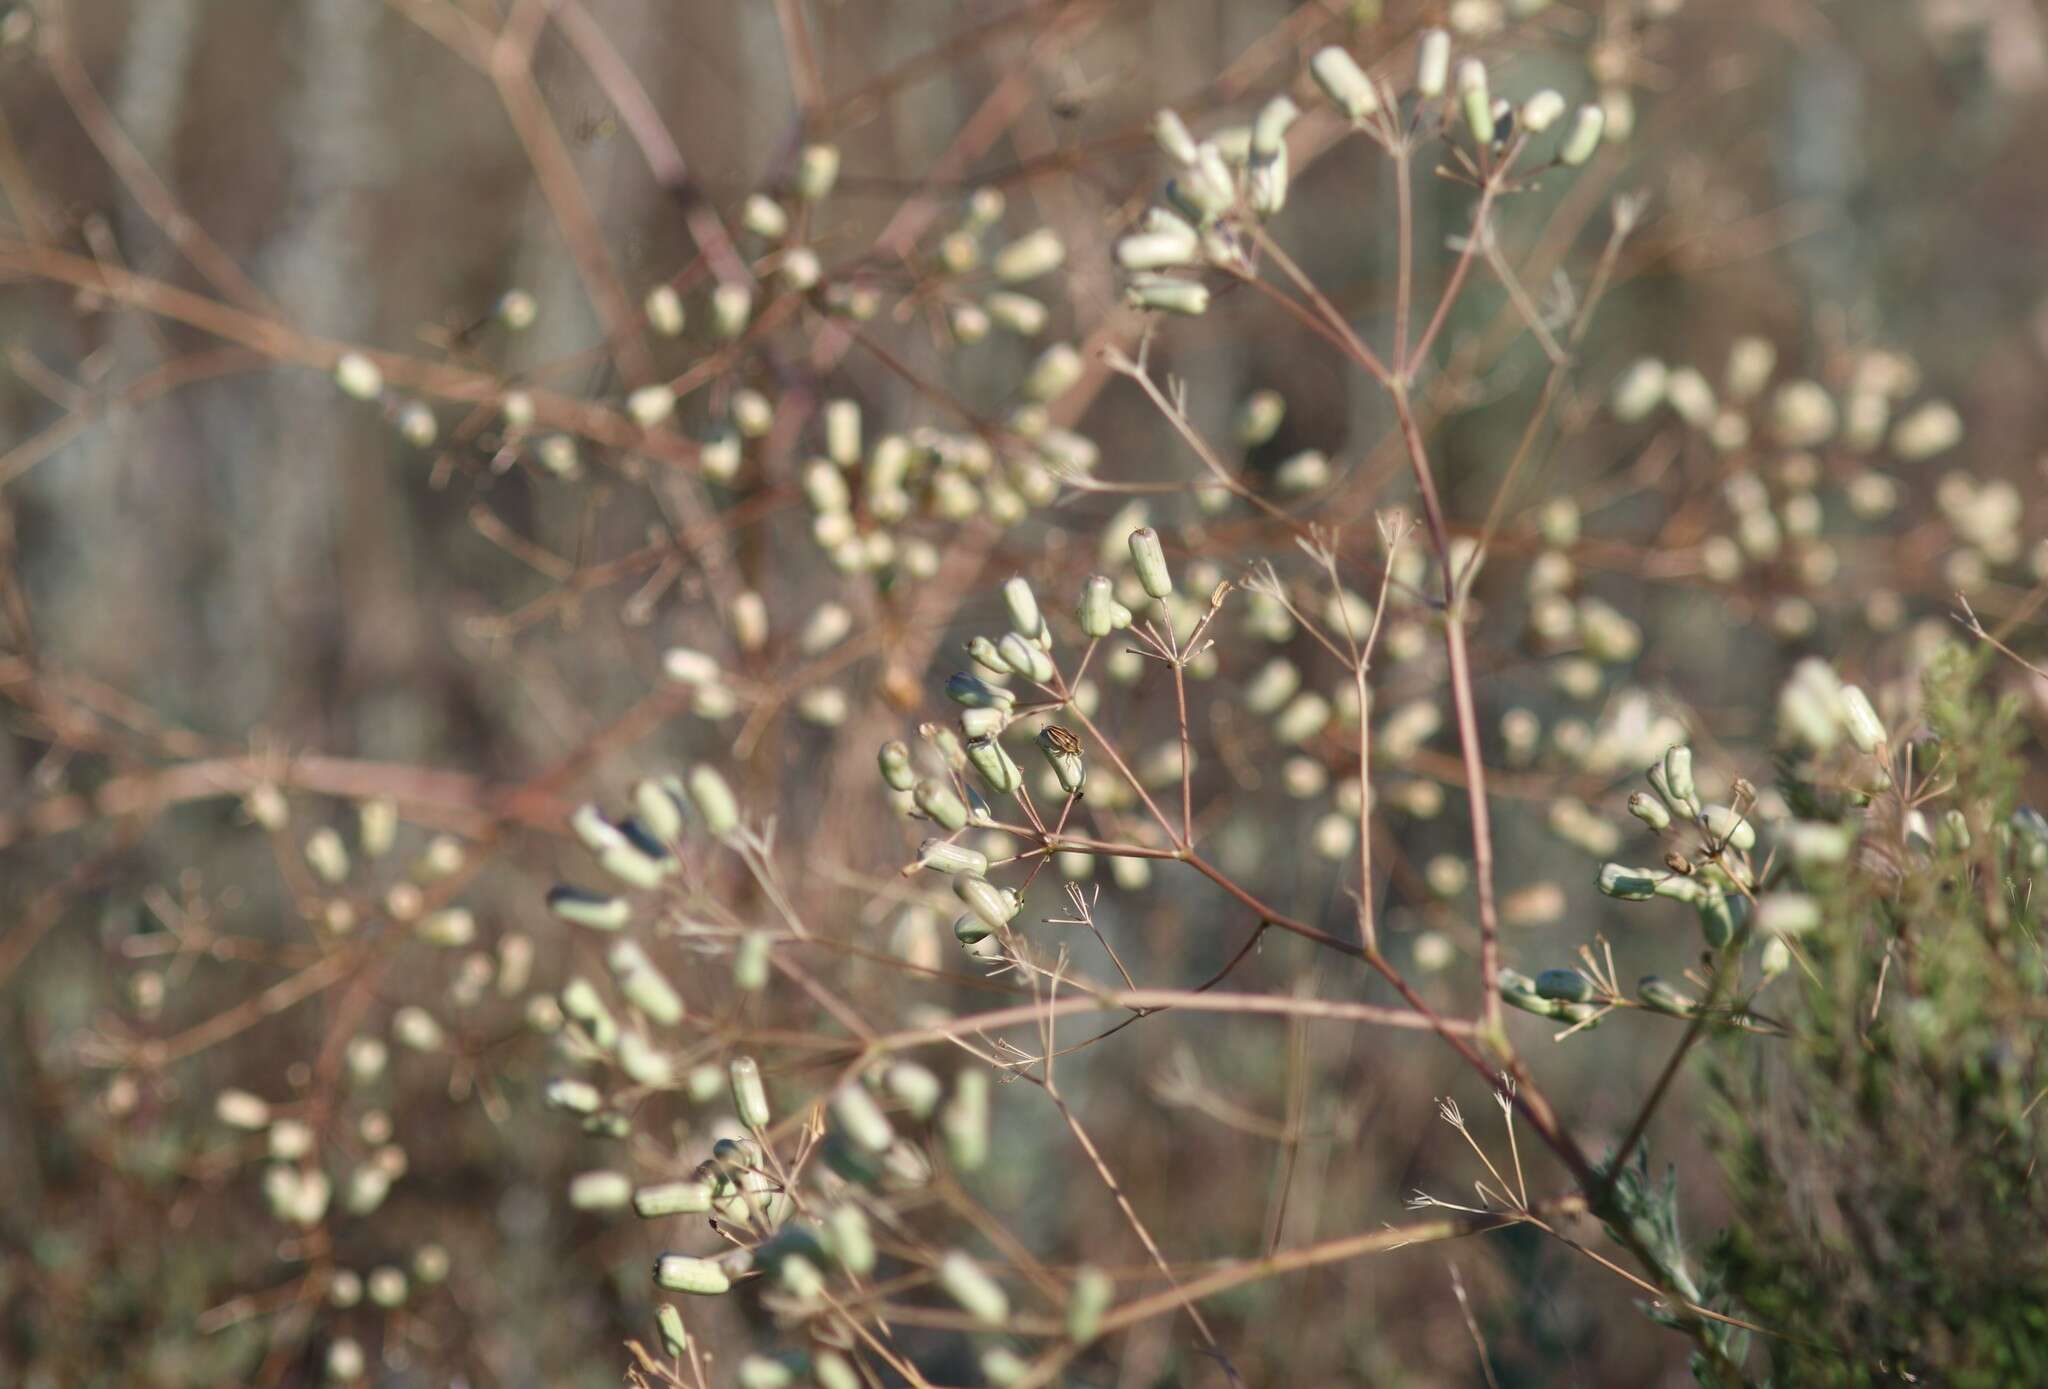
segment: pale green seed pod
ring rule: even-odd
[[[580,1027],[598,1048],[609,1051],[616,1043],[618,1030],[616,1020],[594,986],[586,978],[572,977],[564,986],[560,996],[562,1014]]]
[[[1724,843],[1740,852],[1747,852],[1755,846],[1756,832],[1754,826],[1731,806],[1715,804],[1704,808],[1704,821],[1707,832],[1717,842]]]
[[[1575,968],[1553,968],[1541,971],[1534,980],[1534,991],[1539,997],[1567,1003],[1587,1003],[1592,1001],[1596,992],[1593,982]]]
[[[680,296],[671,284],[659,284],[649,291],[643,302],[643,309],[649,325],[658,335],[670,338],[678,337],[685,327],[686,317],[684,306]]]
[[[1800,821],[1784,825],[1779,832],[1780,841],[1793,862],[1807,866],[1846,862],[1855,843],[1855,836],[1847,826],[1824,822]]]
[[[1662,361],[1651,357],[1642,357],[1633,362],[1616,382],[1610,395],[1610,408],[1616,419],[1626,422],[1634,422],[1645,418],[1663,402],[1669,378],[1669,369]]]
[[[1553,89],[1546,88],[1537,92],[1524,101],[1518,116],[1522,128],[1531,134],[1541,134],[1555,124],[1565,113],[1567,104],[1563,96]]]
[[[664,1254],[655,1262],[654,1283],[665,1290],[700,1295],[718,1295],[729,1291],[731,1283],[724,1269],[714,1260],[674,1254]]]
[[[999,942],[993,942],[990,928],[972,912],[965,912],[954,918],[952,929],[956,939],[978,957],[992,957],[986,952],[975,949],[987,941],[999,947]]]
[[[1511,1006],[1541,1016],[1555,1016],[1557,1004],[1553,1001],[1536,993],[1534,981],[1520,972],[1510,969],[1502,969],[1498,975],[1497,991],[1502,1000]]]
[[[1433,28],[1423,33],[1418,44],[1417,59],[1416,91],[1423,99],[1435,99],[1443,94],[1449,74],[1451,47],[1450,35],[1442,29]]]
[[[1579,108],[1557,156],[1559,163],[1572,167],[1584,165],[1598,149],[1607,123],[1606,114],[1601,106],[1589,104]]]
[[[1631,795],[1627,804],[1629,812],[1654,831],[1662,832],[1672,824],[1672,816],[1661,800],[1646,793],[1636,792]]]
[[[1311,76],[1331,102],[1355,123],[1377,110],[1380,103],[1374,84],[1345,48],[1329,45],[1317,51],[1309,61]]]
[[[831,1100],[832,1112],[842,1131],[854,1143],[874,1153],[884,1153],[895,1141],[896,1136],[892,1125],[870,1092],[857,1082],[841,1086]]]
[[[998,736],[1008,725],[1008,716],[1003,710],[994,708],[963,709],[958,722],[962,735],[971,742],[978,739],[989,739]]]
[[[1857,748],[1867,754],[1874,754],[1886,745],[1888,735],[1884,725],[1867,695],[1857,686],[1844,684],[1839,693],[1843,728]]]
[[[766,1129],[770,1121],[771,1113],[758,1064],[752,1057],[743,1056],[734,1059],[730,1064],[729,1071],[734,1106],[741,1123],[754,1130]]]
[[[1251,156],[1254,163],[1267,164],[1280,159],[1285,153],[1286,132],[1301,113],[1292,99],[1283,94],[1272,97],[1262,106],[1254,120],[1251,137]]]
[[[735,339],[745,332],[752,315],[753,291],[749,285],[734,283],[722,283],[714,288],[711,297],[713,327],[718,337],[728,340]]]
[[[323,826],[315,830],[308,838],[304,847],[304,854],[309,865],[320,879],[329,884],[339,883],[346,879],[350,870],[348,851],[339,833],[330,827]]]
[[[388,1309],[403,1305],[409,1293],[408,1281],[403,1271],[391,1265],[381,1265],[370,1272],[366,1281],[366,1290],[369,1300],[373,1305]]]
[[[932,779],[925,779],[917,783],[913,792],[914,802],[919,810],[949,832],[957,832],[967,824],[967,809],[950,786]]]
[[[1182,231],[1149,231],[1130,234],[1119,239],[1115,247],[1115,257],[1119,266],[1126,271],[1141,272],[1175,269],[1197,264],[1203,255],[1201,241],[1194,229],[1181,222]]]
[[[1288,704],[1273,722],[1274,739],[1284,745],[1298,745],[1311,739],[1328,725],[1332,712],[1331,705],[1325,697],[1314,691],[1304,691]]]
[[[1053,343],[1043,350],[1027,372],[1020,389],[1027,400],[1043,403],[1054,401],[1079,382],[1085,371],[1085,365],[1077,349],[1069,343]]]
[[[1759,971],[1766,980],[1782,975],[1791,965],[1790,947],[1783,937],[1774,935],[1767,939],[1759,955]]]
[[[988,866],[988,856],[967,846],[936,838],[928,838],[920,845],[919,866],[947,875],[962,874],[985,876]]]
[[[983,1376],[992,1389],[1003,1389],[1022,1382],[1032,1369],[1031,1362],[1007,1347],[997,1346],[985,1350],[980,1357],[980,1365]]]
[[[786,234],[789,225],[787,212],[778,204],[763,194],[750,194],[743,204],[740,220],[745,229],[767,240],[777,240]]]
[[[1009,1319],[1009,1303],[1003,1288],[966,1253],[954,1249],[942,1256],[937,1270],[939,1285],[961,1308],[977,1321],[988,1326],[1000,1326]]]
[[[1054,668],[1049,656],[1036,642],[1012,632],[1004,635],[997,644],[997,654],[1007,672],[1041,684],[1050,683],[1054,676]]]
[[[1206,313],[1210,302],[1210,293],[1207,286],[1197,281],[1176,276],[1150,273],[1133,275],[1126,289],[1125,301],[1133,307],[1141,310],[1172,313],[1193,317]]]
[[[1197,156],[1197,145],[1192,135],[1179,115],[1170,109],[1161,109],[1154,114],[1149,127],[1155,141],[1166,155],[1176,163],[1185,166],[1193,163]]]
[[[1616,863],[1603,864],[1597,879],[1597,885],[1603,894],[1623,900],[1647,900],[1657,894],[1657,886],[1664,876],[1648,869],[1630,867]]]
[[[860,460],[862,445],[861,409],[858,403],[849,399],[834,399],[826,403],[823,410],[827,457],[842,468],[851,467]]]
[[[1035,337],[1044,330],[1049,317],[1049,311],[1043,303],[1029,296],[1013,291],[996,291],[983,298],[983,306],[997,325],[1020,337]]]
[[[352,1270],[343,1268],[334,1270],[329,1277],[327,1292],[328,1300],[331,1306],[345,1310],[360,1305],[364,1294],[363,1280],[359,1274]]]
[[[1058,269],[1065,259],[1065,247],[1058,235],[1050,229],[1041,228],[1001,248],[992,259],[991,266],[998,279],[1007,284],[1021,283],[1038,278]]]
[[[1455,79],[1463,117],[1473,138],[1483,146],[1493,142],[1494,122],[1487,70],[1483,61],[1469,57],[1460,62]]]
[[[1015,704],[1015,694],[967,672],[957,672],[947,678],[944,688],[945,695],[956,703],[966,708],[982,708],[993,707],[1007,710]],[[996,664],[1001,665],[1001,658],[998,652]]]
[[[1794,936],[1812,930],[1821,923],[1822,915],[1819,899],[1807,894],[1788,892],[1766,894],[1757,901],[1755,921],[1759,931],[1776,936]]]
[[[631,906],[625,899],[591,892],[568,885],[557,885],[549,890],[547,901],[550,911],[563,920],[595,929],[613,931],[621,929],[631,919]]]
[[[917,1063],[905,1061],[890,1066],[883,1078],[883,1084],[889,1094],[903,1104],[911,1115],[920,1120],[927,1119],[935,1112],[943,1094],[941,1082],[931,1070]]]
[[[1701,926],[1703,938],[1711,949],[1719,950],[1727,946],[1734,937],[1736,926],[1735,901],[1723,893],[1699,889],[1694,904]]]
[[[1142,527],[1131,532],[1129,538],[1130,555],[1141,585],[1149,596],[1155,599],[1164,599],[1174,591],[1159,536],[1151,527]]]
[[[736,1378],[739,1389],[792,1389],[796,1382],[797,1368],[782,1357],[772,1357],[760,1354],[748,1354],[741,1358],[737,1367]]]
[[[689,778],[689,794],[709,833],[716,838],[723,838],[733,832],[740,823],[738,805],[728,784],[715,768],[701,764],[691,770]]]
[[[852,1203],[842,1203],[827,1210],[823,1218],[823,1235],[827,1249],[842,1267],[859,1277],[872,1272],[876,1261],[876,1250],[868,1221],[863,1211]]]
[[[659,1047],[637,1028],[626,1028],[621,1031],[618,1046],[619,1065],[626,1076],[636,1084],[655,1089],[668,1089],[675,1083],[674,1059],[671,1054]]]
[[[214,1111],[216,1120],[231,1127],[256,1133],[268,1128],[272,1121],[272,1111],[268,1102],[245,1090],[230,1088],[221,1090],[215,1097]]]
[[[812,1357],[812,1375],[820,1389],[862,1389],[864,1383],[850,1361],[838,1352],[830,1349],[822,1349]]]
[[[1013,632],[1025,638],[1035,641],[1040,639],[1046,628],[1035,595],[1029,581],[1020,575],[1010,577],[1003,586],[1003,598],[1010,617]]]
[[[953,1094],[941,1114],[940,1123],[952,1164],[963,1173],[977,1171],[985,1164],[989,1150],[989,1084],[986,1072],[976,1069],[961,1072],[955,1079]]]
[[[544,1090],[545,1103],[552,1108],[583,1115],[595,1114],[603,1106],[603,1096],[596,1086],[582,1080],[565,1077],[550,1079]]]
[[[662,781],[644,779],[634,784],[633,795],[638,819],[656,841],[664,845],[675,844],[683,831],[685,802],[679,784],[665,777]]]
[[[969,639],[967,650],[972,660],[984,670],[995,676],[1006,678],[1010,673],[1009,667],[1004,661],[995,641],[984,635],[978,634]]]
[[[627,412],[642,430],[653,430],[670,418],[675,411],[676,397],[674,390],[664,382],[638,388],[630,393],[626,400]]]
[[[1022,772],[1004,747],[992,737],[969,742],[966,749],[968,760],[990,789],[999,794],[1010,794],[1022,785]]]
[[[354,1381],[362,1377],[367,1365],[366,1356],[359,1342],[352,1337],[342,1336],[331,1342],[326,1353],[325,1370],[328,1378],[343,1383]]]
[[[629,886],[644,890],[652,890],[660,886],[667,872],[664,862],[644,853],[637,845],[621,844],[604,850],[599,856],[599,864],[603,869]]]
[[[1198,146],[1196,159],[1179,178],[1169,183],[1166,195],[1195,223],[1207,226],[1219,214],[1228,210],[1236,199],[1236,185],[1228,165],[1216,144],[1211,140]]]
[[[364,401],[375,400],[382,392],[384,384],[381,369],[370,359],[361,353],[347,352],[338,359],[334,368],[334,376],[337,384],[342,391],[353,398]]]
[[[449,907],[432,912],[421,918],[414,926],[415,933],[423,942],[444,948],[454,948],[468,945],[474,940],[476,932],[474,916],[467,908]]]
[[[1638,998],[1648,1008],[1677,1017],[1691,1017],[1697,1009],[1697,1000],[1655,976],[1642,977],[1638,986]]]
[[[805,146],[800,153],[795,179],[795,187],[800,197],[809,202],[821,201],[828,196],[836,184],[841,164],[840,152],[835,145],[820,142]]]
[[[1083,583],[1077,618],[1084,633],[1093,640],[1105,637],[1115,628],[1114,617],[1115,602],[1113,582],[1105,576],[1095,575]]]
[[[673,1304],[663,1303],[657,1308],[656,1318],[658,1333],[665,1353],[674,1359],[681,1360],[689,1353],[689,1339],[680,1312]]]
[[[670,982],[634,941],[620,941],[610,952],[609,963],[619,981],[621,994],[652,1021],[662,1026],[672,1026],[681,1021],[685,1011],[682,999]]]
[[[632,1186],[630,1180],[624,1173],[608,1170],[597,1170],[578,1174],[571,1179],[568,1195],[569,1203],[573,1209],[594,1211],[618,1209],[627,1205],[632,1197]]]
[[[1704,903],[1708,897],[1716,897],[1717,893],[1706,886],[1700,877],[1687,877],[1678,873],[1666,873],[1657,882],[1656,895],[1668,901],[1691,901],[1695,903]]]
[[[1675,745],[1667,750],[1662,765],[1666,787],[1671,798],[1690,815],[1697,816],[1700,812],[1700,803],[1693,775],[1691,749],[1684,745]]]
[[[408,1005],[396,1011],[392,1018],[393,1036],[403,1045],[415,1051],[428,1052],[440,1050],[445,1043],[445,1033],[438,1021],[423,1008]]]
[[[1068,1337],[1077,1344],[1084,1345],[1093,1341],[1099,1333],[1101,1322],[1113,1298],[1114,1284],[1109,1275],[1098,1268],[1084,1266],[1077,1270],[1068,1299],[1066,1312]]]
[[[956,896],[971,913],[992,931],[997,931],[1017,915],[1021,905],[1014,895],[980,877],[960,876],[953,879],[953,890]]]
[[[1038,733],[1036,741],[1052,770],[1062,790],[1070,797],[1082,794],[1086,780],[1086,764],[1077,739],[1066,729],[1057,725],[1048,725]]]

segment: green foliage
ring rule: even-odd
[[[1745,1037],[1723,1041],[1712,1053],[1713,1136],[1724,1157],[1735,1212],[1711,1259],[1734,1302],[1777,1335],[1760,1339],[1780,1384],[1854,1386],[1909,1382],[1983,1386],[2048,1382],[2048,1198],[2036,1176],[2045,1138],[2037,1101],[2048,1078],[2041,1033],[2044,999],[2038,896],[2041,851],[2027,816],[2015,816],[2021,730],[2013,704],[1993,700],[1981,656],[1950,651],[1937,658],[1924,682],[1926,728],[1893,756],[1894,787],[1855,810],[1862,838],[1849,866],[1802,875],[1800,886],[1824,902],[1823,926],[1798,940],[1799,958],[1772,1005],[1797,1038],[1764,1047]],[[1789,767],[1788,799],[1811,807],[1844,800],[1809,768]]]

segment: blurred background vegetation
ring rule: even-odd
[[[1244,119],[1330,42],[1398,71],[1426,25],[1472,30],[1501,90],[1629,100],[1636,129],[1575,180],[1550,177],[1516,200],[1503,238],[1583,285],[1620,193],[1645,199],[1539,466],[1519,480],[1484,579],[1479,695],[1498,787],[1501,891],[1563,894],[1509,927],[1508,959],[1534,972],[1604,932],[1639,973],[1680,974],[1697,948],[1689,923],[1618,911],[1592,889],[1597,857],[1553,832],[1561,797],[1616,823],[1639,763],[1514,766],[1493,731],[1511,707],[1638,741],[1653,715],[1691,729],[1704,765],[1769,786],[1777,692],[1797,659],[1819,653],[1873,687],[1914,682],[1959,590],[2019,648],[2040,653],[2040,550],[1976,566],[1936,493],[1951,468],[2017,492],[2027,548],[2048,533],[2048,295],[2037,252],[2048,221],[2048,22],[2029,0],[1585,0],[1540,7],[1322,0],[388,0],[38,0],[0,17],[0,606],[0,1164],[0,1380],[34,1386],[315,1383],[338,1334],[373,1346],[378,1384],[610,1385],[650,1330],[650,1230],[568,1208],[583,1144],[540,1111],[550,1052],[510,998],[466,1010],[456,1061],[396,1057],[368,1101],[404,1147],[404,1173],[374,1216],[295,1231],[269,1218],[247,1141],[214,1120],[217,1093],[326,1094],[353,1038],[462,983],[455,954],[351,956],[300,853],[307,832],[386,796],[405,811],[394,867],[365,866],[348,892],[365,912],[445,834],[461,846],[455,888],[491,936],[523,932],[550,989],[591,952],[541,906],[578,859],[560,824],[578,800],[622,802],[635,778],[710,758],[776,830],[814,930],[886,953],[898,905],[887,882],[916,842],[878,797],[873,747],[931,717],[961,640],[998,622],[1000,580],[1022,571],[1064,612],[1121,497],[1075,490],[1014,527],[963,526],[926,598],[861,590],[815,552],[798,480],[824,398],[859,399],[875,432],[996,420],[1038,344],[954,345],[918,286],[973,189],[1004,191],[1008,234],[1057,229],[1066,268],[1035,289],[1087,371],[1051,408],[1125,482],[1185,482],[1194,466],[1153,407],[1096,354],[1138,340],[1109,252],[1162,176],[1147,120],[1169,104],[1198,124]],[[1169,1014],[1073,1058],[1063,1087],[1175,1261],[1245,1256],[1398,1221],[1414,1188],[1456,1200],[1478,1172],[1433,1099],[1492,1113],[1457,1058],[1409,1033]],[[1560,1243],[1526,1229],[1314,1269],[1231,1292],[1209,1310],[1247,1384],[1684,1384],[1688,1348]],[[1714,453],[1597,419],[1608,384],[1645,353],[1717,374],[1741,334],[1773,341],[1782,372],[1844,386],[1874,348],[1911,356],[1918,386],[1968,421],[1957,453],[1897,471],[1897,512],[1881,526],[1829,506],[1836,568],[1802,577],[1766,564],[1721,582],[1693,558],[1723,522]],[[573,483],[538,467],[490,399],[444,392],[431,448],[333,385],[333,348],[345,344],[618,408],[626,393],[601,301],[603,284],[684,289],[692,327],[645,343],[654,375],[689,379],[678,428],[700,432],[742,380],[779,405],[745,485],[686,496],[658,457],[597,442]],[[1347,466],[1308,516],[1372,542],[1371,511],[1406,496],[1384,397],[1289,321],[1223,292],[1215,312],[1159,336],[1152,364],[1185,380],[1191,418],[1217,438],[1254,388],[1286,395],[1282,430],[1243,459],[1248,479],[1313,446]],[[735,353],[704,337],[706,260],[692,217],[790,187],[803,147],[840,149],[838,188],[808,226],[831,282],[879,290],[883,313],[854,327],[801,305]],[[1432,445],[1455,530],[1477,531],[1544,383],[1544,354],[1483,275],[1446,325],[1446,350],[1482,359],[1432,400]],[[1347,934],[1356,884],[1310,847],[1316,806],[1290,799],[1245,716],[1206,698],[1199,715],[1237,809],[1214,853],[1287,912]],[[1143,1262],[1063,1129],[1023,1087],[998,1087],[997,1152],[976,1196],[1042,1258]],[[1304,163],[1275,234],[1354,322],[1383,327],[1397,258],[1385,165],[1348,145]],[[1517,632],[1542,501],[1581,498],[1580,584],[1640,628],[1641,645],[1576,691]],[[1399,774],[1445,788],[1446,814],[1387,817],[1378,899],[1403,961],[1425,931],[1470,955],[1469,890],[1426,870],[1467,850],[1454,746],[1446,736]],[[1625,1131],[1669,1050],[1628,1016],[1553,1048],[1545,1025],[1514,1022],[1553,1103],[1596,1154]],[[1191,988],[1242,943],[1208,887],[1163,874],[1145,894],[1105,894],[1099,917],[1140,979]],[[776,636],[744,659],[754,695],[736,720],[695,719],[659,672],[668,646],[716,646],[726,582],[763,594]],[[1690,1071],[1646,1139],[1655,1168],[1678,1164],[1686,1238],[1701,1249],[1748,1193],[1724,1179]],[[1150,510],[1183,565],[1293,556],[1284,530],[1161,493]],[[1074,1383],[1224,1384],[1183,1319],[1136,1326]],[[447,1278],[391,1311],[325,1306],[305,1267],[415,1266],[423,1245],[447,1251]],[[915,982],[834,959],[874,1023],[989,1003],[971,970]],[[1232,987],[1383,1000],[1339,962],[1269,941]],[[1436,278],[1468,225],[1471,195],[1418,169],[1418,256]],[[2012,746],[2037,758],[2048,683],[2002,663],[1984,679],[2017,699]],[[790,635],[830,600],[853,605],[861,636],[823,664]],[[801,687],[829,676],[851,707],[836,729],[797,716]],[[740,1348],[766,1317],[754,1306],[705,1315],[712,1342]],[[925,1367],[938,1383],[977,1383],[972,1363],[934,1337]],[[1469,970],[1419,977],[1434,1006],[1471,1008]],[[223,336],[174,291],[269,325]],[[288,828],[251,824],[252,793],[288,792]],[[1390,702],[1437,687],[1427,667],[1390,675]],[[640,90],[676,160],[620,105]],[[796,1092],[825,1081],[785,1055],[770,1071]],[[1150,737],[1161,711],[1136,706],[1116,726]],[[531,326],[507,323],[510,291],[532,296]],[[1747,1254],[1785,1268],[1766,1232]]]

